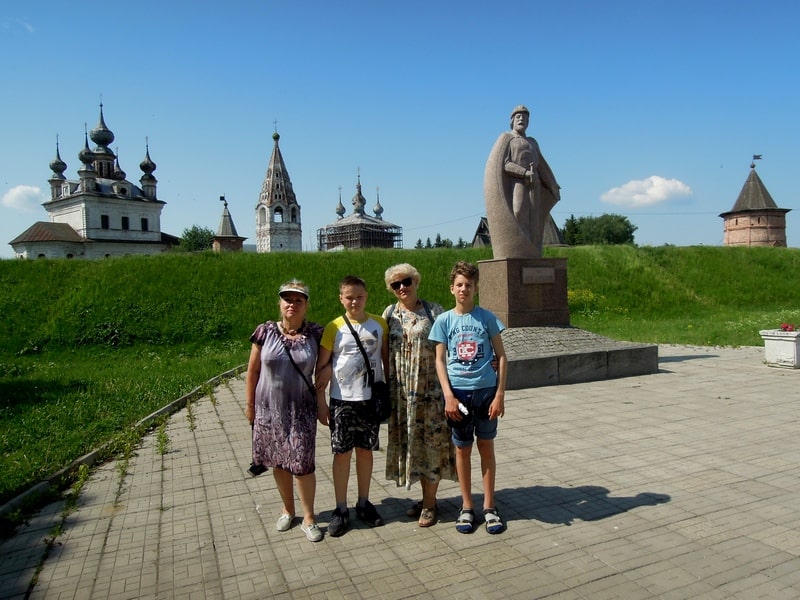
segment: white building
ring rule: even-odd
[[[283,251],[302,251],[301,212],[278,144],[280,136],[276,131],[273,135],[274,145],[256,208],[256,248],[259,253]]]
[[[55,159],[49,164],[53,174],[49,179],[51,198],[43,204],[50,220],[37,222],[10,242],[17,258],[98,258],[114,256],[156,254],[164,251],[180,242],[178,238],[161,232],[161,211],[166,203],[157,198],[156,164],[151,160],[148,146],[140,168],[143,173],[138,186],[126,179],[126,174],[120,167],[118,158],[109,147],[116,137],[106,125],[101,104],[98,125],[85,136],[85,147],[77,154],[82,165],[78,170],[78,180],[68,180],[64,175],[68,165],[61,159],[57,141]],[[93,151],[89,147],[89,138],[97,145]]]

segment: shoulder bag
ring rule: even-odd
[[[371,367],[369,357],[362,344],[360,339],[346,315],[345,314],[344,319],[359,348],[365,361],[365,365],[368,371],[368,382],[370,386],[372,394],[372,400],[374,407],[375,417],[378,423],[387,421],[391,412],[391,399],[389,386],[387,382],[383,381],[375,381],[375,375],[374,371]]]

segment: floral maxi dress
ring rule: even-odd
[[[255,418],[253,432],[253,463],[271,467],[278,467],[294,475],[303,475],[315,472],[315,459],[317,411],[316,399],[291,362],[287,353],[287,349],[291,352],[295,362],[301,369],[309,382],[313,382],[313,374],[317,358],[322,329],[317,323],[306,323],[301,330],[301,335],[294,339],[284,338],[276,323],[271,321],[258,326],[250,338],[251,342],[261,347],[261,369],[255,392]]]
[[[432,324],[422,303],[418,302],[417,309],[411,312],[398,303],[387,308],[383,314],[389,326],[390,362],[389,366],[393,409],[388,422],[386,477],[407,489],[422,478],[434,484],[442,479],[457,480],[454,451],[444,411],[442,394],[435,368],[435,343],[427,340]],[[439,304],[427,303],[428,307],[434,319],[444,311]]]

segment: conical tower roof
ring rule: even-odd
[[[239,237],[231,215],[228,208],[228,204],[224,195],[219,198],[224,204],[224,206],[219,225],[217,233],[217,237]]]
[[[279,146],[280,135],[276,132],[273,135],[274,145],[259,197],[259,204],[264,204],[270,207],[276,203],[286,205],[297,204],[291,181],[284,162]]]
[[[751,210],[775,209],[779,208],[776,204],[756,171],[754,163],[753,163],[747,179],[731,211],[735,212]]]

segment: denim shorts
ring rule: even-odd
[[[496,387],[490,387],[473,390],[453,389],[453,394],[468,410],[470,414],[463,416],[462,421],[455,421],[448,419],[448,424],[451,428],[452,440],[456,447],[467,447],[473,444],[475,438],[482,440],[493,440],[497,434],[497,418],[490,420],[488,416],[489,407],[495,396]]]

